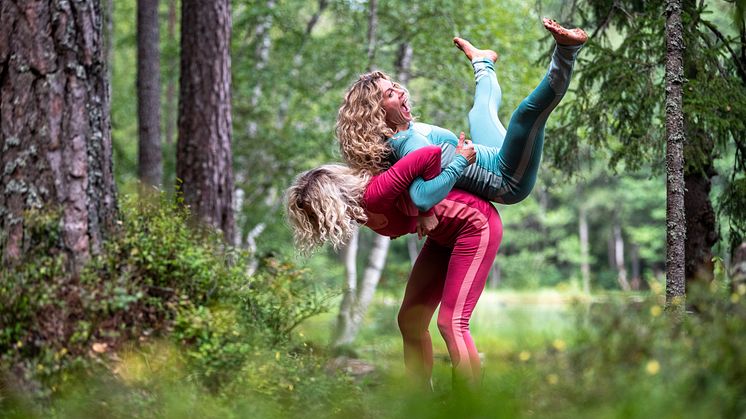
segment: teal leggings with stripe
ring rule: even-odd
[[[477,150],[477,162],[466,170],[456,183],[456,187],[475,193],[497,203],[512,204],[522,201],[529,195],[535,184],[543,150],[545,124],[549,116],[567,91],[576,54],[582,46],[568,46],[556,45],[550,66],[545,76],[531,94],[524,99],[513,114],[506,130],[497,115],[501,99],[501,91],[494,69],[494,65],[489,59],[473,59],[476,82],[474,105],[469,114],[470,134]]]

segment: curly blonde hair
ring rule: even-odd
[[[394,135],[394,131],[386,123],[386,114],[382,104],[383,94],[377,84],[380,79],[391,80],[389,76],[379,70],[359,76],[358,80],[352,84],[344,96],[344,100],[338,112],[336,131],[341,153],[347,164],[353,169],[374,174],[380,173],[389,167],[388,157],[391,152],[391,148],[385,140]],[[392,82],[396,87],[403,88],[399,83]]]
[[[335,249],[347,242],[358,225],[367,222],[367,216],[362,204],[365,189],[370,180],[369,175],[355,171],[347,166],[336,164],[329,164],[299,174],[285,193],[285,201],[288,221],[292,228],[296,247],[304,254],[308,254],[328,241]]]

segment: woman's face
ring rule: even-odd
[[[390,80],[383,79],[379,79],[378,86],[383,95],[382,104],[385,111],[387,124],[392,128],[402,128],[406,129],[406,125],[412,120],[411,109],[408,100],[407,92],[400,86],[391,82]]]

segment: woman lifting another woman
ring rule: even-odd
[[[505,131],[496,115],[501,95],[493,67],[498,55],[488,50],[479,50],[460,38],[453,40],[472,62],[477,83],[474,106],[469,115],[474,146],[444,129],[420,123],[413,123],[406,90],[379,72],[363,75],[348,91],[340,111],[337,131],[342,151],[349,165],[327,165],[300,174],[286,193],[288,217],[298,246],[305,251],[330,241],[335,246],[344,243],[358,224],[364,224],[378,233],[392,237],[422,231],[430,233],[410,275],[398,319],[403,338],[406,370],[421,383],[429,383],[432,366],[432,348],[428,327],[436,308],[440,305],[437,323],[448,349],[456,381],[476,385],[481,374],[478,353],[469,333],[469,319],[483,289],[502,237],[502,225],[497,211],[487,200],[510,203],[522,200],[533,187],[543,144],[543,130],[547,117],[566,91],[575,56],[587,37],[581,29],[568,30],[545,18],[544,25],[555,38],[557,45],[547,74],[536,89],[522,102]],[[452,189],[454,185],[467,190]]]

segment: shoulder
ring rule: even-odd
[[[419,133],[424,136],[429,138],[431,142],[435,144],[439,144],[445,142],[457,142],[457,138],[450,130],[437,126],[428,124],[420,123],[415,123],[414,129]]]

